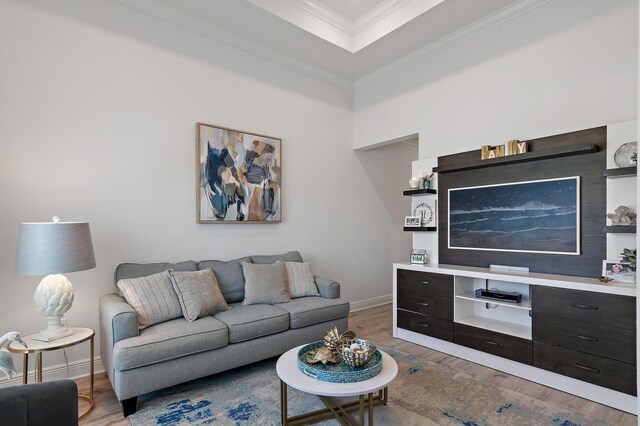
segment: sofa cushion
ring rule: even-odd
[[[169,270],[170,277],[179,300],[183,315],[188,321],[193,321],[199,318],[211,315],[217,312],[228,310],[229,308],[221,292],[214,274],[211,269],[205,269],[200,271],[190,271],[184,272]]]
[[[168,271],[137,278],[123,279],[118,281],[117,286],[128,304],[132,306],[138,315],[139,328],[142,329],[155,324],[177,318],[182,316],[182,310]]]
[[[228,311],[218,313],[214,315],[214,318],[226,324],[229,330],[229,343],[236,343],[284,331],[289,328],[289,314],[275,306],[263,304],[255,305],[243,305],[239,303],[234,303]]]
[[[139,336],[129,338],[117,342],[113,351],[113,366],[115,370],[120,371],[136,368],[222,347],[228,345],[228,332],[226,324],[212,317],[205,317],[189,323],[184,317],[149,327],[141,332]]]
[[[251,256],[251,261],[256,264],[269,264],[277,262],[275,261],[292,262],[303,262],[302,257],[298,251],[291,251],[283,254],[273,255],[261,255]]]
[[[291,298],[295,298],[309,296],[320,296],[309,264],[302,262],[283,262],[286,268],[288,288]],[[281,261],[275,262],[280,263]]]
[[[278,308],[288,312],[290,317],[290,329],[300,328],[319,323],[336,319],[347,317],[349,313],[349,302],[342,299],[327,299],[320,297],[303,297],[292,300],[292,302],[279,304]]]
[[[242,258],[229,261],[211,260],[205,260],[197,263],[197,269],[201,270],[211,268],[215,275],[225,300],[229,303],[242,301],[244,298],[244,287],[245,281],[241,265],[241,262],[252,262],[249,257]]]
[[[176,263],[150,263],[146,264],[128,263],[124,263],[117,266],[115,273],[115,283],[122,279],[135,278],[142,277],[165,271],[171,269],[178,271],[193,271],[198,270],[196,262],[192,260]]]
[[[243,305],[260,304],[271,304],[289,302],[291,299],[289,293],[287,279],[286,268],[284,262],[279,262],[272,264],[255,264],[243,262],[242,266],[245,278],[245,298],[242,303]]]

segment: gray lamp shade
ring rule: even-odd
[[[21,225],[15,267],[15,272],[20,275],[38,275],[59,274],[90,269],[96,266],[92,244],[89,223],[85,222],[48,222],[46,223],[22,223]]]

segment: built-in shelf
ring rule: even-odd
[[[483,160],[479,159],[477,161],[454,164],[445,165],[434,168],[432,172],[445,173],[484,168],[508,164],[513,164],[539,160],[586,154],[598,152],[598,146],[590,142],[585,142],[579,144],[564,146],[525,153]]]
[[[612,226],[604,226],[603,228],[603,232],[608,233],[636,233],[636,226],[634,225],[617,225]]]
[[[458,323],[467,325],[513,336],[529,340],[532,340],[532,330],[530,326],[522,325],[478,316],[473,316],[456,320],[455,322]]]
[[[437,227],[404,227],[403,229],[404,231],[421,232],[432,232],[437,231]]]
[[[633,166],[631,167],[615,168],[607,169],[603,172],[603,176],[604,176],[610,179],[619,178],[632,177],[637,175],[637,166]]]
[[[437,194],[437,190],[433,189],[413,189],[409,190],[405,190],[403,191],[403,195],[408,196],[420,195],[429,194]]]
[[[454,297],[461,299],[468,300],[479,303],[489,303],[493,305],[503,306],[511,308],[526,310],[531,310],[531,304],[529,299],[522,298],[522,301],[519,303],[512,303],[496,300],[476,297],[474,293],[464,293],[462,294],[458,294]]]

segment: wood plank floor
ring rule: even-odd
[[[418,355],[428,360],[463,372],[519,393],[546,401],[611,425],[631,426],[637,424],[637,417],[618,410],[550,388],[491,369],[392,337],[392,306],[388,304],[352,313],[349,319],[350,328],[364,338],[411,354]],[[105,373],[101,373],[95,377],[95,407],[91,414],[81,421],[81,425],[106,425],[129,426],[128,421],[121,415],[121,409]],[[78,379],[81,393],[88,388],[88,378]]]

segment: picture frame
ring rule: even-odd
[[[636,281],[636,271],[631,267],[629,262],[624,262],[616,260],[603,260],[602,272],[602,276],[604,277],[618,282],[634,284]]]
[[[407,227],[415,227],[417,228],[421,227],[421,219],[423,219],[419,216],[406,216],[404,226]]]
[[[281,198],[282,178],[282,142],[280,138],[199,122],[196,126],[196,208],[197,222],[204,224],[230,224],[251,223],[255,224],[278,223],[282,221],[282,202]]]
[[[413,264],[427,264],[428,262],[428,254],[426,249],[412,249],[410,255],[410,263]]]
[[[421,218],[421,227],[435,227],[437,224],[437,200],[431,199],[426,200],[415,197],[412,203],[412,216]]]

